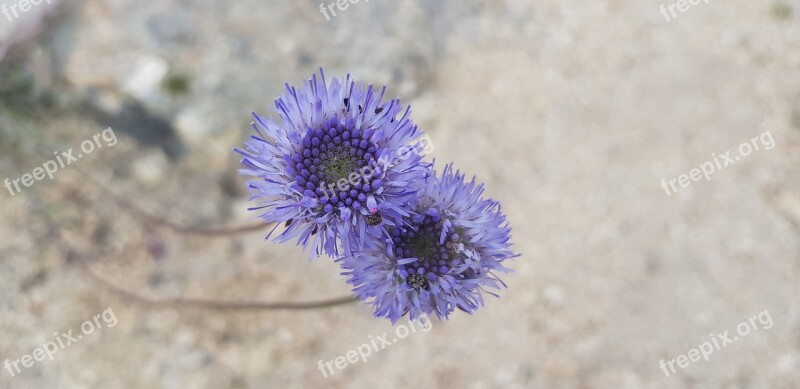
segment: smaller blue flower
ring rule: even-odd
[[[511,271],[502,262],[519,255],[511,251],[510,228],[498,202],[481,198],[485,186],[476,184],[475,179],[466,184],[462,173],[452,171],[452,165],[447,165],[441,177],[429,176],[422,185],[417,202],[412,207],[413,213],[404,219],[404,223],[389,229],[388,237],[368,240],[365,249],[337,260],[358,299],[373,304],[375,317],[387,317],[394,323],[408,313],[412,320],[423,314],[435,314],[440,318],[446,318],[455,308],[470,313],[483,305],[482,291],[498,296],[485,288],[499,289],[506,286],[494,273]]]

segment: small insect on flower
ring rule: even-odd
[[[463,174],[452,171],[452,165],[447,165],[441,177],[431,176],[422,185],[418,201],[411,208],[416,212],[405,219],[403,224],[390,228],[388,238],[369,240],[366,249],[337,260],[358,298],[373,304],[375,317],[386,317],[395,322],[408,313],[412,320],[423,314],[435,313],[439,318],[446,318],[456,308],[469,313],[483,305],[482,291],[498,296],[484,287],[499,289],[506,286],[494,272],[509,272],[502,262],[518,256],[511,251],[510,228],[498,202],[481,198],[485,187],[476,184],[475,179],[466,184]]]
[[[429,174],[430,164],[422,161],[423,153],[409,149],[411,143],[418,142],[423,133],[410,120],[410,107],[403,107],[398,99],[382,102],[386,87],[377,92],[372,85],[365,87],[347,77],[342,83],[334,77],[328,85],[321,69],[319,77],[315,75],[298,89],[286,85],[284,94],[275,101],[275,110],[280,120],[264,118],[254,113],[253,129],[257,132],[246,143],[245,150],[235,149],[243,156],[240,174],[252,177],[247,183],[251,194],[250,199],[259,205],[249,209],[261,212],[261,219],[285,226],[275,240],[281,243],[294,239],[305,249],[312,247],[310,254],[337,256],[351,253],[361,247],[368,236],[387,236],[387,230],[410,216],[409,205],[414,203],[418,185],[413,185]]]

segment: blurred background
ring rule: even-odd
[[[8,14],[0,14],[0,180],[18,178],[111,127],[117,140],[113,146],[102,138],[93,152],[15,194],[3,187],[0,196],[0,363],[17,360],[70,331],[77,335],[86,321],[98,329],[40,362],[0,370],[1,388],[800,388],[800,71],[800,0],[710,1],[688,6],[682,1],[363,0],[326,16],[317,1],[104,0],[56,1],[0,0]],[[326,258],[309,262],[298,247],[264,242],[265,228],[229,234],[197,232],[254,225],[234,152],[250,134],[251,111],[268,114],[285,81],[297,86],[321,67],[329,77],[346,75],[383,86],[414,108],[414,120],[432,137],[437,163],[451,162],[487,184],[487,195],[503,202],[520,256],[509,265],[516,271],[502,278],[510,285],[472,316],[460,313],[413,334],[325,378],[318,366],[396,329],[386,320],[372,318],[369,306],[354,304],[305,311],[223,310],[180,304],[149,304],[119,292],[125,289],[155,301],[183,298],[234,301],[312,301],[349,295],[337,266]],[[660,185],[769,130],[776,143],[668,196]],[[766,310],[774,322],[668,375],[659,362],[669,361]],[[116,322],[112,325],[97,316],[110,310]]]

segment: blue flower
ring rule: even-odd
[[[311,247],[310,254],[337,256],[358,250],[370,236],[386,235],[388,230],[410,215],[408,208],[416,200],[417,182],[428,174],[430,164],[422,161],[423,152],[420,147],[422,133],[410,119],[410,107],[403,107],[398,99],[382,102],[385,86],[381,90],[352,81],[349,74],[343,83],[334,77],[328,85],[321,68],[319,77],[315,75],[298,89],[286,85],[284,94],[275,101],[275,111],[279,118],[264,118],[254,113],[253,127],[256,132],[246,143],[245,150],[235,149],[243,156],[240,174],[253,177],[247,183],[251,194],[250,200],[259,204],[251,209],[259,212],[264,221],[277,223],[267,238],[280,226],[285,227],[274,240],[281,243],[295,239],[305,249]]]
[[[468,313],[483,305],[482,291],[498,296],[485,288],[500,289],[504,284],[495,273],[511,271],[502,264],[505,260],[518,256],[511,251],[510,228],[498,202],[481,198],[485,187],[476,184],[475,179],[468,183],[464,182],[464,175],[452,170],[452,165],[447,165],[441,177],[431,176],[422,185],[417,203],[411,208],[415,213],[406,218],[404,223],[390,229],[388,238],[368,240],[366,249],[337,260],[343,268],[343,272],[357,297],[372,304],[375,317],[386,317],[395,322],[407,313],[412,320],[421,315],[434,313],[440,318],[445,318],[457,308]]]

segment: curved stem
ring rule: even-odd
[[[100,275],[94,270],[86,256],[71,247],[62,236],[60,225],[48,222],[57,245],[65,255],[68,260],[76,261],[83,272],[95,281],[110,291],[125,299],[138,303],[156,308],[196,308],[223,311],[272,310],[306,310],[331,307],[356,302],[356,298],[352,296],[313,301],[299,302],[289,302],[281,301],[277,302],[229,301],[203,299],[181,298],[154,299],[120,287]]]
[[[138,218],[143,222],[147,224],[162,226],[180,233],[207,236],[223,236],[255,231],[264,229],[272,225],[272,223],[256,223],[249,225],[231,227],[205,228],[179,225],[164,218],[147,213],[127,200],[117,195],[100,183],[90,175],[85,172],[81,171],[81,173],[91,184],[95,186],[106,195],[123,210]]]
[[[134,302],[158,308],[195,308],[224,311],[269,310],[302,310],[331,307],[351,303],[357,301],[353,296],[342,297],[331,299],[303,302],[241,302],[201,299],[178,298],[166,299],[155,299],[147,297],[120,287],[99,275],[92,267],[87,260],[80,255],[72,257],[77,260],[82,270],[94,280],[112,292],[124,298]],[[68,247],[70,253],[76,253]]]

